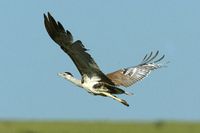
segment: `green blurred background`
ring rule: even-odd
[[[159,121],[152,123],[154,122],[116,122],[106,121],[94,122],[90,121],[74,122],[65,122],[61,121],[53,122],[39,122],[35,121],[29,122],[28,121],[14,122],[5,121],[0,123],[0,132],[3,133],[134,133],[132,132],[139,133],[199,133],[200,131],[200,125],[199,123],[187,122],[169,122]]]

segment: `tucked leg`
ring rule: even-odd
[[[102,94],[103,94],[114,99],[115,100],[127,106],[129,106],[129,105],[126,101],[115,96],[111,94],[106,92],[102,92]]]

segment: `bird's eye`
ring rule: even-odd
[[[65,75],[73,76],[70,72],[65,72],[64,71]]]

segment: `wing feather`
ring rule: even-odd
[[[73,37],[71,33],[67,30],[65,30],[61,23],[58,21],[57,23],[56,21],[51,15],[49,12],[47,16],[44,13],[44,21],[45,27],[49,35],[61,48],[64,52],[68,54],[76,66],[82,76],[85,74],[86,75],[89,77],[96,76],[100,77],[102,82],[103,81],[106,82],[112,85],[113,85],[112,81],[102,72],[89,53],[87,53],[87,49],[84,46],[80,40],[73,42]]]
[[[152,71],[159,68],[165,66],[162,64],[156,64],[157,62],[162,60],[164,57],[164,55],[160,58],[154,61],[153,61],[158,55],[159,51],[158,50],[154,56],[153,55],[152,57],[153,53],[152,51],[148,57],[148,54],[146,55],[145,56],[140,64],[136,66],[127,68],[121,69],[117,71],[107,74],[107,78],[108,76],[116,86],[121,86],[128,87],[143,79],[149,75],[151,71]]]

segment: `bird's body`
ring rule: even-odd
[[[68,54],[76,66],[82,77],[80,80],[75,78],[71,73],[67,72],[58,73],[58,75],[68,80],[74,84],[84,89],[88,92],[94,95],[97,95],[110,97],[127,106],[129,106],[125,100],[116,97],[117,94],[121,94],[132,95],[132,93],[127,92],[117,87],[120,86],[128,87],[134,84],[138,81],[141,80],[149,74],[153,70],[159,68],[163,66],[162,64],[156,64],[165,57],[163,56],[157,59],[156,58],[159,52],[158,50],[153,56],[153,51],[148,55],[146,55],[140,64],[136,66],[120,69],[114,72],[108,74],[104,74],[100,69],[93,59],[90,54],[88,54],[86,49],[80,40],[73,42],[73,38],[72,34],[68,31],[66,31],[60,22],[56,22],[49,12],[47,17],[44,13],[44,23],[47,31],[50,36],[61,48],[64,52]]]
[[[98,83],[101,79],[97,77],[94,77],[90,78],[86,76],[88,75],[85,75],[82,83],[82,88],[85,88],[88,92],[92,94],[97,95],[99,94],[98,91],[93,88],[94,85],[98,84]]]

